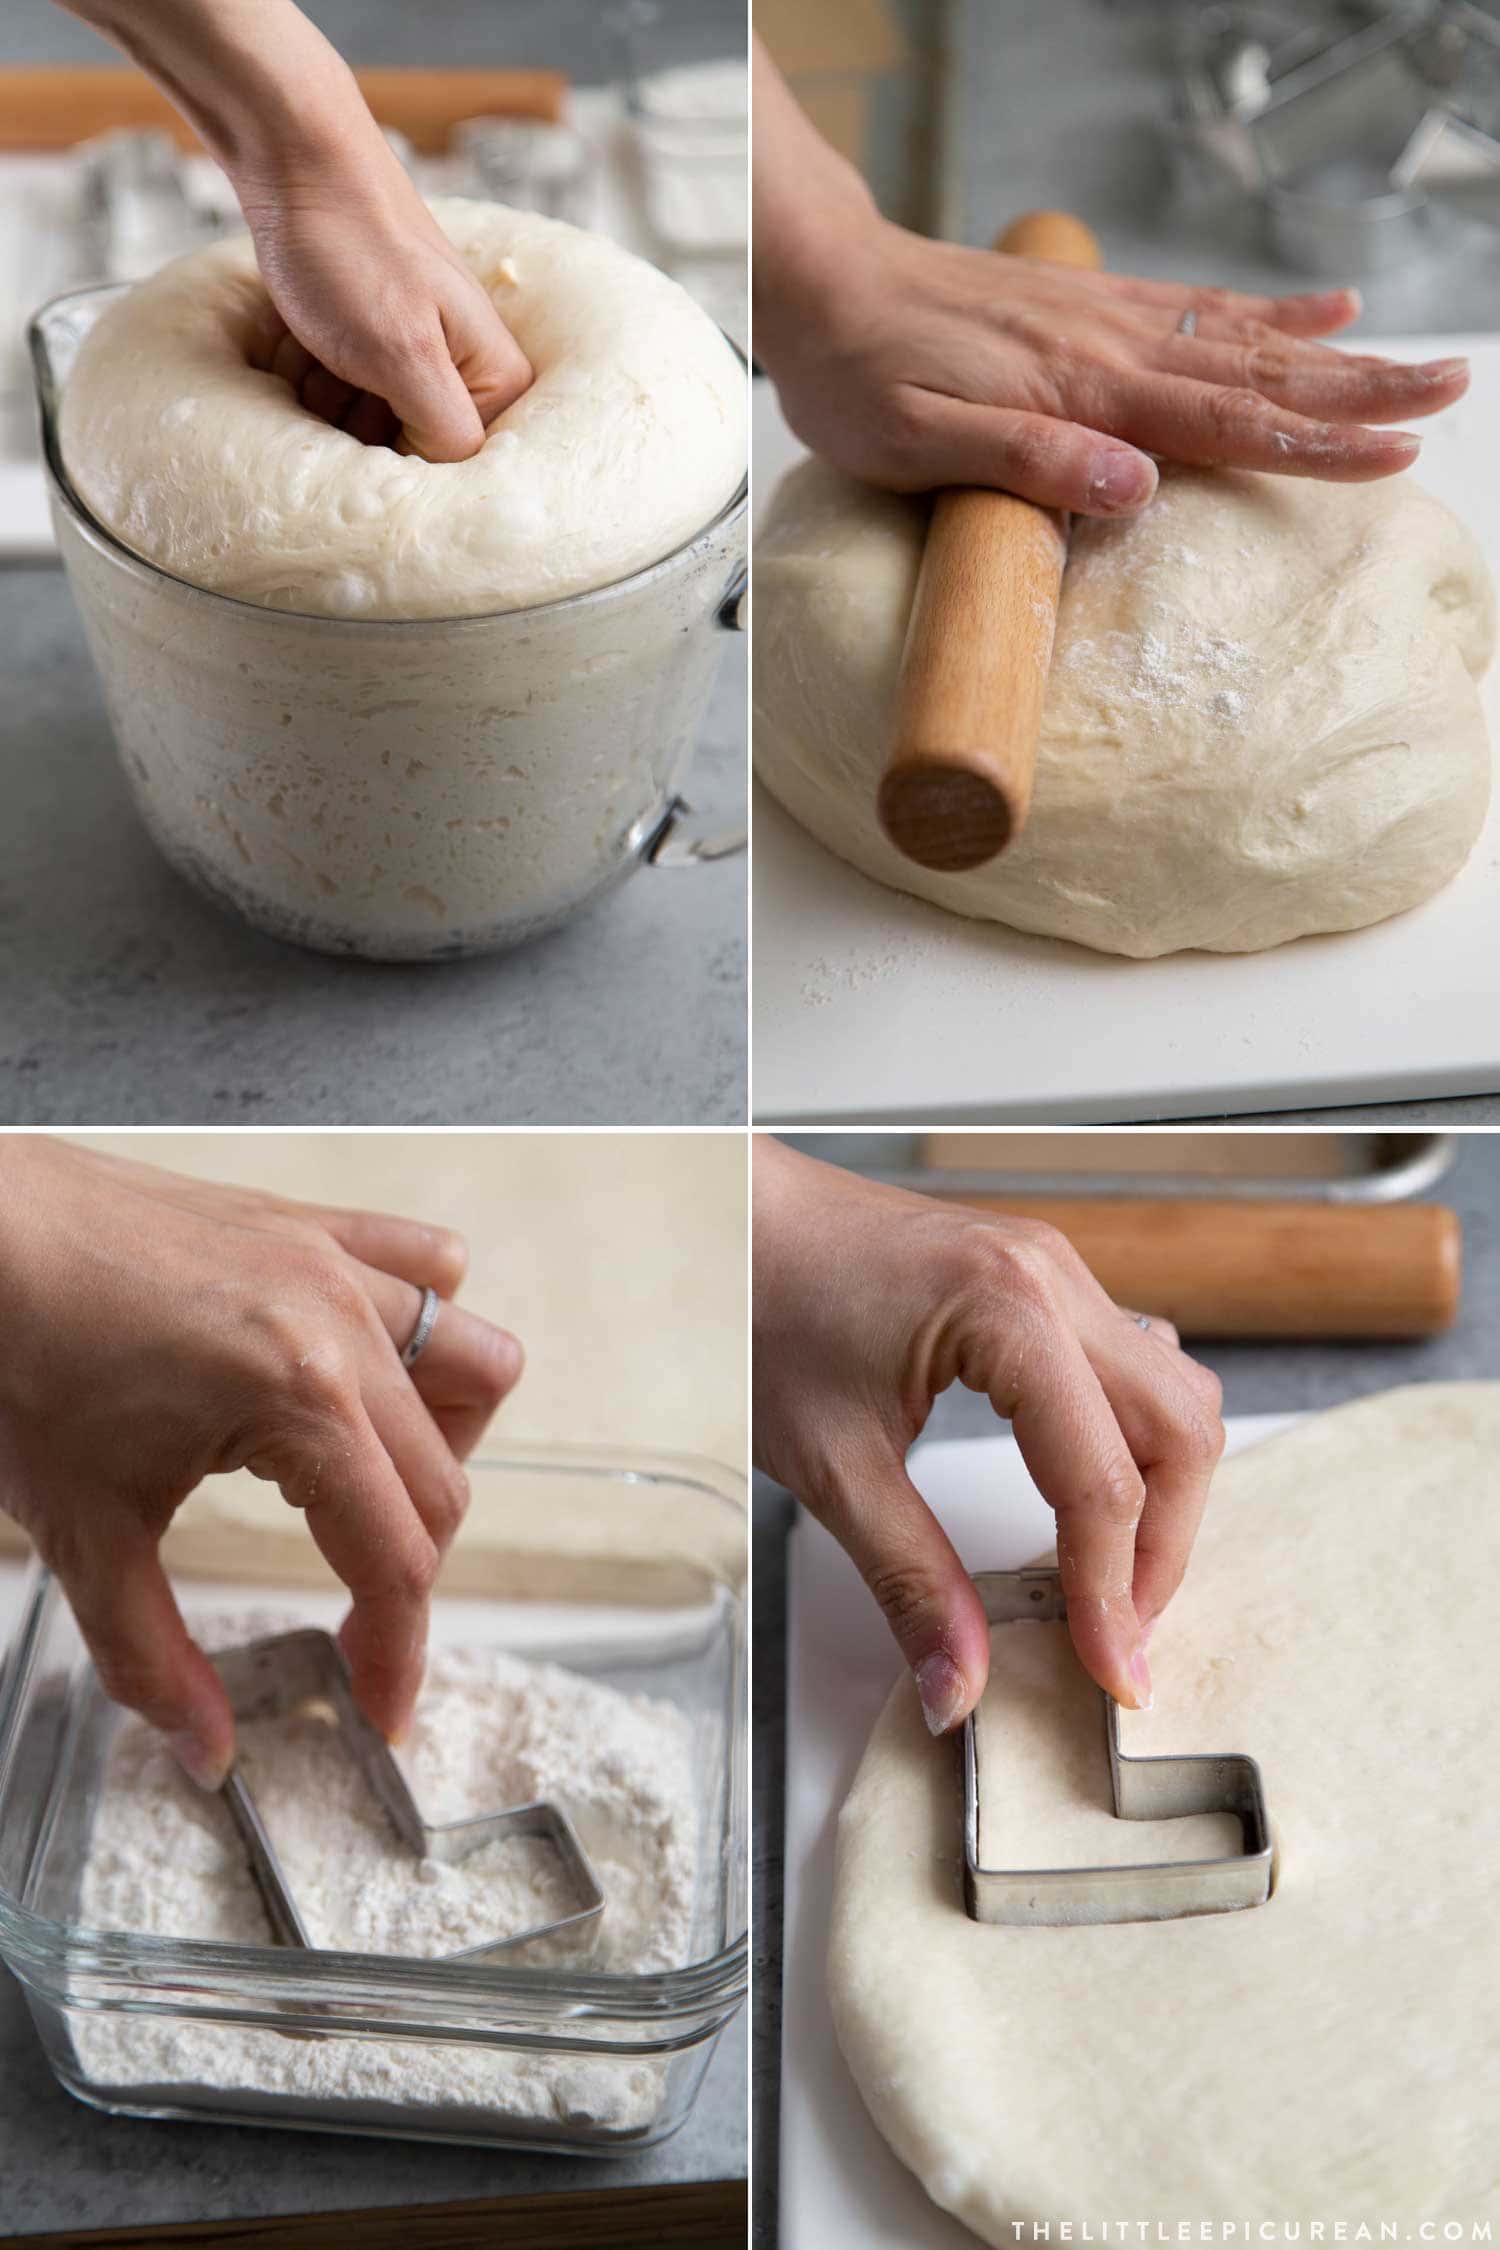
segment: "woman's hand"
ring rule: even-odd
[[[307,173],[277,191],[245,188],[240,197],[277,318],[257,341],[256,362],[285,379],[310,411],[363,441],[413,452],[430,461],[459,461],[477,452],[489,424],[531,385],[532,368],[481,285],[443,234],[405,173],[383,144],[378,178],[340,167],[324,180]]]
[[[284,377],[310,410],[368,443],[397,445],[433,461],[458,461],[479,451],[487,425],[531,385],[533,369],[484,290],[447,241],[376,125],[346,64],[291,0],[62,0],[151,74],[217,158],[235,187],[277,316],[260,341],[255,363]]]
[[[391,1738],[405,1730],[421,1680],[430,1590],[468,1502],[462,1462],[522,1370],[521,1347],[505,1332],[446,1301],[411,1373],[400,1362],[428,1286],[450,1301],[466,1266],[461,1238],[400,1217],[303,1205],[186,1179],[32,1135],[0,1141],[0,1265],[8,1340],[0,1362],[0,1496],[61,1580],[107,1692],[164,1731],[185,1768],[207,1787],[221,1782],[233,1754],[233,1721],[218,1677],[185,1628],[157,1549],[176,1509],[206,1475],[243,1467],[278,1485],[354,1598],[340,1635],[362,1709]]]
[[[938,1734],[958,1724],[979,1700],[989,1668],[988,1624],[967,1571],[906,1473],[905,1457],[938,1395],[955,1381],[985,1395],[1013,1430],[1031,1477],[1056,1514],[1059,1564],[1073,1639],[1083,1665],[1120,1702],[1137,1707],[1150,1699],[1145,1640],[1181,1580],[1224,1440],[1218,1379],[1181,1352],[1171,1323],[1153,1319],[1148,1330],[1106,1296],[1065,1238],[1045,1224],[990,1215],[867,1182],[757,1137],[755,1148],[754,1412],[758,1464],[795,1493],[846,1548],[877,1598],[914,1673],[929,1726]]]
[[[1316,340],[1348,326],[1360,309],[1353,290],[1272,299],[1090,272],[932,241],[884,221],[858,176],[820,140],[767,60],[757,56],[755,153],[756,345],[793,431],[812,448],[866,481],[905,491],[955,485],[1002,487],[1036,503],[1105,516],[1141,507],[1156,490],[1154,456],[1184,464],[1246,468],[1339,481],[1369,481],[1409,467],[1420,447],[1415,436],[1369,426],[1437,412],[1467,389],[1467,362],[1453,358],[1418,367],[1332,350]]]

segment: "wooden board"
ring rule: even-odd
[[[700,2250],[742,2250],[747,2238],[747,2188],[743,2180],[506,2198],[230,2221],[65,2231],[5,2238],[12,2250],[121,2250],[133,2244],[198,2246],[198,2250],[345,2250],[357,2243],[361,2250],[532,2250]]]
[[[20,66],[0,70],[0,151],[35,152],[64,149],[109,130],[150,129],[166,132],[184,150],[201,145],[192,128],[145,74],[124,66]],[[477,116],[506,115],[557,121],[563,115],[568,80],[552,71],[376,68],[354,72],[363,94],[379,124],[401,131],[421,154],[442,151],[454,123]]]

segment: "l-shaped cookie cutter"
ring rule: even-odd
[[[311,1704],[324,1706],[401,1840],[417,1857],[453,1864],[497,1841],[517,1836],[541,1838],[553,1846],[579,1905],[569,1913],[440,1958],[449,1962],[483,1962],[523,1945],[565,1933],[587,1951],[596,1938],[605,1901],[594,1870],[568,1817],[558,1805],[537,1802],[447,1824],[425,1823],[389,1746],[355,1703],[348,1666],[334,1637],[315,1628],[303,1628],[253,1641],[211,1656],[238,1721]],[[221,1791],[241,1837],[274,1933],[280,1944],[310,1949],[314,1946],[239,1763],[233,1765]]]
[[[1242,1752],[1130,1757],[1120,1747],[1118,1703],[1103,1692],[1106,1748],[1115,1816],[1122,1819],[1157,1820],[1207,1813],[1232,1813],[1241,1821],[1243,1852],[1215,1859],[1051,1869],[1008,1869],[983,1866],[979,1856],[979,1755],[973,1714],[964,1726],[964,1904],[969,1917],[980,1922],[1035,1926],[1153,1920],[1231,1911],[1262,1905],[1271,1895],[1274,1879],[1274,1851],[1259,1766]],[[1036,1568],[976,1574],[973,1581],[991,1625],[1065,1620],[1066,1605],[1057,1568]]]

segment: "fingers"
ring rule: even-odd
[[[458,1459],[416,1388],[397,1364],[387,1373],[381,1371],[366,1378],[361,1394],[371,1424],[441,1560],[445,1556],[463,1520],[469,1501],[468,1481]]]
[[[1344,482],[1370,481],[1408,468],[1420,449],[1420,440],[1408,434],[1307,418],[1277,406],[1255,390],[1212,385],[1144,370],[1121,377],[1110,417],[1112,427],[1128,432],[1132,442],[1174,461],[1202,467],[1230,466]]]
[[[878,1602],[914,1676],[926,1723],[934,1735],[944,1734],[962,1722],[982,1694],[989,1667],[989,1629],[976,1589],[953,1547],[897,1459],[874,1458],[840,1474],[835,1498],[807,1497],[809,1506],[848,1552]]]
[[[1190,309],[1205,329],[1210,321],[1266,324],[1294,336],[1315,337],[1335,333],[1349,326],[1361,313],[1360,292],[1350,287],[1274,298],[1127,276],[1099,275],[1089,277],[1117,297],[1169,313],[1174,323]]]
[[[461,1461],[469,1456],[495,1412],[519,1380],[525,1363],[522,1346],[509,1332],[456,1305],[445,1302],[421,1355],[409,1371],[391,1368],[408,1394],[418,1397],[451,1454]],[[416,1325],[422,1297],[414,1287],[368,1267],[360,1276],[397,1355],[403,1350]]]
[[[346,416],[362,394],[353,386],[345,382],[320,365],[314,364],[302,382],[299,394],[304,405],[323,420],[336,427],[343,427]]]
[[[399,421],[386,401],[341,379],[320,363],[283,325],[273,337],[268,336],[251,352],[252,363],[285,380],[309,411],[334,427],[341,427],[363,444],[394,446],[400,433]]]
[[[347,1373],[335,1366],[310,1363],[304,1372],[304,1399],[319,1394],[321,1405],[297,1418],[288,1412],[274,1439],[246,1462],[255,1473],[276,1481],[288,1503],[303,1510],[317,1546],[354,1598],[339,1637],[352,1671],[355,1695],[367,1717],[393,1741],[406,1730],[421,1682],[430,1593],[439,1566],[439,1552]]]
[[[1132,1600],[1138,1622],[1145,1633],[1176,1592],[1186,1569],[1224,1443],[1218,1378],[1178,1349],[1176,1332],[1169,1322],[1154,1319],[1144,1332],[1133,1318],[1109,1305],[1102,1293],[1080,1326],[1086,1351],[1145,1484],[1144,1502],[1136,1530],[1132,1571]]]
[[[401,434],[399,421],[387,402],[371,393],[360,394],[343,425],[347,432],[362,444],[383,446],[395,450]]]
[[[1296,340],[1267,336],[1246,343],[1216,339],[1200,330],[1194,337],[1171,335],[1162,346],[1158,362],[1163,371],[1229,390],[1248,389],[1300,415],[1338,421],[1380,423],[1433,414],[1454,403],[1468,387],[1468,363],[1459,358],[1410,366],[1336,351]]]
[[[451,1298],[461,1285],[467,1268],[468,1252],[463,1236],[455,1231],[387,1213],[305,1204],[295,1207],[322,1226],[355,1260],[412,1284],[419,1290],[432,1286],[443,1298]]]
[[[465,460],[480,448],[487,426],[529,387],[533,379],[531,364],[477,282],[448,296],[436,332],[408,342],[398,358],[387,357],[393,372],[384,394],[402,422],[404,447],[433,462]]]
[[[535,379],[531,363],[486,296],[476,284],[472,297],[466,296],[461,306],[444,310],[444,330],[454,362],[485,428],[524,393]]]
[[[912,491],[951,485],[994,487],[1041,505],[1090,515],[1115,516],[1141,507],[1154,495],[1158,480],[1155,465],[1131,445],[1078,424],[1029,412],[981,406],[930,393],[921,405],[906,450],[912,473],[897,480]]]
[[[1131,1708],[1150,1704],[1150,1679],[1132,1593],[1137,1532],[1147,1496],[1145,1481],[1105,1393],[1076,1336],[1061,1320],[1037,1324],[1018,1355],[1021,1373],[998,1378],[989,1393],[998,1411],[1009,1419],[1028,1472],[1056,1516],[1059,1570],[1074,1647],[1088,1672],[1113,1698]]]
[[[387,444],[434,461],[456,461],[471,457],[483,443],[483,421],[436,327],[431,335],[404,348],[384,344],[378,355],[378,389],[349,383],[324,366],[289,332],[284,333],[271,358],[269,371],[285,381],[309,411],[366,444]]]
[[[153,1535],[133,1528],[127,1538],[103,1539],[83,1550],[71,1568],[58,1568],[64,1587],[106,1693],[164,1733],[173,1752],[192,1779],[207,1790],[220,1787],[234,1756],[234,1726],[227,1696],[208,1658],[190,1637],[161,1564]]]
[[[398,448],[434,463],[463,461],[477,452],[483,443],[484,425],[463,377],[453,363],[439,328],[434,336],[412,344],[398,356],[388,351],[385,362],[389,372],[381,387],[402,428]]]

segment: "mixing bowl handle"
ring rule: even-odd
[[[716,615],[718,627],[728,631],[744,631],[746,622],[745,614],[748,574],[746,565],[742,562],[737,568],[719,603]]]
[[[746,826],[706,830],[692,824],[692,808],[675,796],[652,834],[641,847],[641,858],[647,865],[672,869],[697,865],[733,856],[745,850],[749,839]]]

